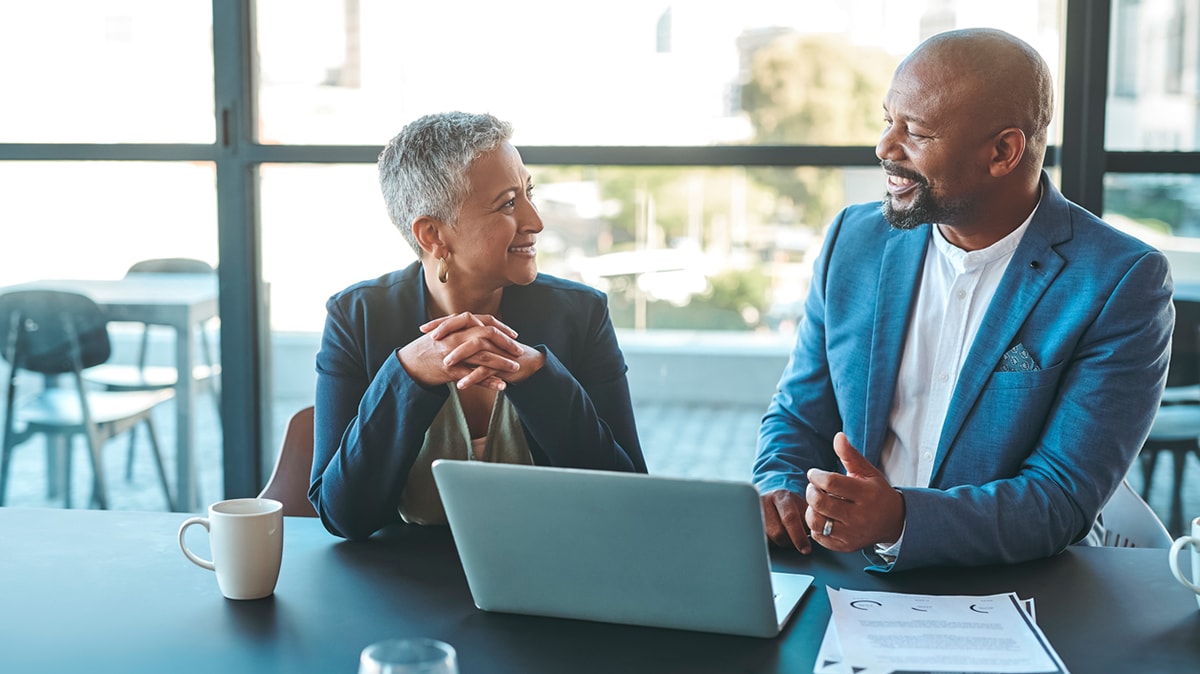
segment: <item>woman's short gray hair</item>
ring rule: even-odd
[[[428,216],[450,225],[455,225],[470,187],[467,175],[470,166],[475,159],[497,148],[512,137],[512,125],[489,114],[475,114],[460,112],[446,112],[424,116],[409,123],[383,148],[378,159],[379,181],[390,219],[420,258],[422,251],[412,231],[412,224],[419,217]]]

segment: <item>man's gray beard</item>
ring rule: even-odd
[[[881,206],[881,211],[883,216],[888,222],[893,229],[901,230],[905,231],[915,229],[926,221],[920,217],[921,213],[918,212],[917,205],[905,211],[898,211],[892,207],[892,195],[886,195],[883,200]]]
[[[901,212],[894,208],[891,194],[886,194],[881,203],[881,212],[892,228],[905,231],[914,229],[926,223],[953,224],[961,213],[966,212],[965,203],[940,204],[935,202],[927,186],[922,184],[917,187],[917,193],[911,207]]]

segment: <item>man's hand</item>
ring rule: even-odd
[[[807,505],[803,497],[798,493],[783,489],[779,489],[760,496],[767,536],[770,541],[781,547],[793,547],[803,554],[809,554],[811,550],[810,538],[804,522],[804,516]]]
[[[877,543],[894,543],[903,531],[905,510],[903,497],[890,484],[881,472],[866,460],[849,442],[844,433],[838,433],[834,440],[834,449],[846,470],[846,475],[814,469],[808,470],[809,485],[806,492],[808,507],[805,519],[814,539],[828,549],[845,552],[863,549]]]

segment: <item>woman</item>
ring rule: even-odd
[[[544,226],[531,199],[533,184],[511,139],[512,126],[491,116],[455,112],[426,116],[408,124],[382,151],[379,161],[380,181],[390,218],[419,256],[410,267],[349,287],[328,300],[326,325],[317,359],[314,463],[309,497],[328,529],[338,536],[364,539],[398,518],[421,525],[446,522],[429,467],[434,459],[444,458],[644,472],[646,468],[635,427],[622,354],[618,346],[603,293],[579,284],[537,273],[535,242]]]

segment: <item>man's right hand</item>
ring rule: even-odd
[[[811,554],[811,543],[804,517],[808,504],[802,494],[782,489],[760,495],[767,538],[779,547],[793,547],[803,554]]]

